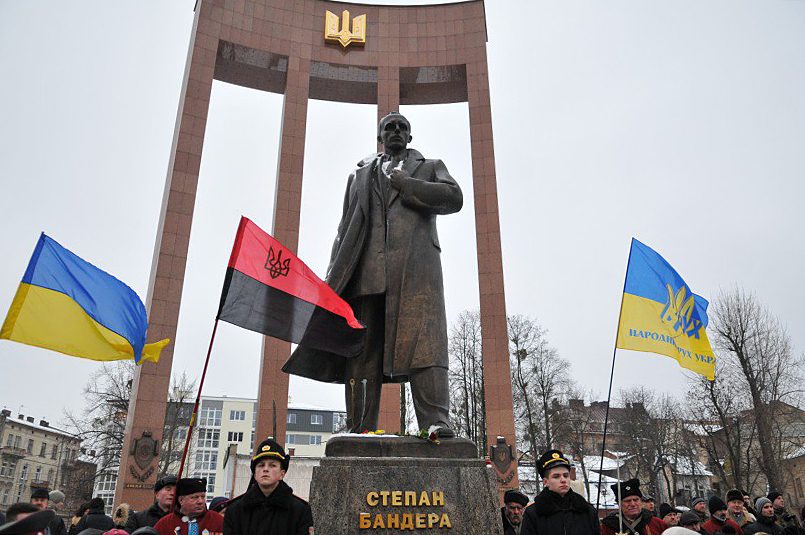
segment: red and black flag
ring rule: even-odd
[[[365,328],[356,318],[350,306],[289,250],[247,218],[242,217],[239,226],[227,270],[217,319],[276,338],[348,357],[358,354],[363,348]]]

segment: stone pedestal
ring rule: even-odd
[[[348,535],[364,533],[392,534],[412,531],[425,534],[448,533],[455,535],[502,535],[501,521],[494,471],[478,458],[474,444],[464,439],[449,439],[437,444],[410,437],[347,436],[330,438],[320,466],[314,469],[310,495],[316,530],[329,535]]]

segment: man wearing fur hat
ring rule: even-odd
[[[737,533],[737,535],[744,535],[741,527],[731,519],[727,517],[727,506],[723,500],[718,496],[712,496],[708,502],[708,507],[710,514],[710,519],[702,525],[702,531],[710,535],[714,535],[719,532],[724,533]]]
[[[253,476],[248,489],[243,495],[230,501],[224,520],[224,534],[229,535],[250,535],[254,534],[293,535],[312,533],[313,523],[312,513],[309,504],[292,493],[292,489],[283,480],[289,466],[289,457],[281,446],[269,437],[257,447],[251,462],[251,469]]]
[[[176,497],[179,509],[174,509],[172,513],[166,515],[159,520],[154,527],[160,535],[211,535],[220,534],[223,530],[223,518],[220,514],[213,511],[208,511],[206,505],[206,496],[207,480],[203,478],[183,478],[178,480],[176,487]]]
[[[523,513],[529,501],[528,497],[524,494],[516,490],[507,490],[504,495],[504,507],[501,509],[504,535],[520,535],[523,517]]]
[[[598,535],[599,527],[597,515],[593,507],[581,496],[573,491],[570,486],[570,472],[571,464],[560,450],[549,450],[542,455],[537,464],[538,471],[543,480],[544,489],[535,497],[533,504],[525,510],[520,535]]]
[[[755,522],[756,518],[745,508],[743,493],[737,489],[732,489],[727,492],[726,500],[728,507],[728,517],[738,524],[742,529],[745,525]]]
[[[615,535],[620,532],[629,535],[660,535],[668,526],[665,522],[655,516],[650,512],[642,508],[642,494],[639,480],[632,479],[611,486],[616,499],[618,501],[620,510],[609,515],[601,521],[601,535]]]

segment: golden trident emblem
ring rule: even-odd
[[[342,15],[341,27],[339,30],[339,16],[327,10],[325,20],[325,41],[332,42],[338,42],[345,48],[352,43],[359,45],[364,45],[366,41],[366,14],[356,16],[352,21],[352,30],[349,29],[350,14],[348,10],[343,10]]]

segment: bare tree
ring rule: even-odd
[[[508,316],[508,328],[511,372],[516,424],[521,435],[520,443],[528,444],[528,450],[534,459],[538,457],[541,451],[554,447],[554,434],[552,414],[552,403],[559,398],[565,399],[572,384],[568,374],[569,364],[565,359],[560,358],[556,350],[549,345],[545,330],[534,319],[521,315]]]
[[[451,416],[458,434],[475,442],[481,452],[487,451],[485,392],[483,378],[483,359],[481,341],[480,315],[478,311],[463,311],[452,327],[449,341],[451,406]]]
[[[676,438],[678,406],[670,396],[658,396],[643,386],[622,390],[620,395],[624,408],[624,417],[620,423],[622,432],[628,437],[628,453],[634,458],[638,477],[647,479],[652,492],[658,494],[662,485],[671,497],[674,493],[675,483],[671,478],[671,472],[668,468],[670,459],[673,455]]]
[[[601,455],[595,447],[593,436],[597,423],[593,416],[593,412],[590,407],[585,406],[585,398],[591,401],[597,399],[591,392],[586,395],[574,385],[567,392],[568,404],[556,404],[553,413],[554,428],[556,439],[556,446],[572,454],[581,470],[585,485],[586,496],[591,497],[589,474],[590,469],[598,469],[599,466],[587,467],[587,458]]]
[[[739,288],[726,292],[720,292],[714,304],[710,327],[714,348],[719,358],[723,360],[725,372],[739,379],[738,383],[748,399],[757,435],[758,463],[772,489],[785,489],[786,476],[781,464],[787,446],[785,426],[781,421],[780,407],[786,403],[796,404],[800,399],[803,357],[794,355],[788,333],[778,320],[752,295]]]
[[[99,474],[118,466],[120,460],[135,364],[130,361],[116,361],[111,363],[106,363],[92,374],[84,389],[86,405],[80,415],[66,409],[65,414],[66,425],[82,440],[83,449],[94,452]],[[159,465],[159,474],[166,474],[170,469],[176,470],[184,447],[184,436],[181,431],[186,429],[192,409],[192,401],[195,395],[195,383],[184,374],[174,378],[170,389]]]

